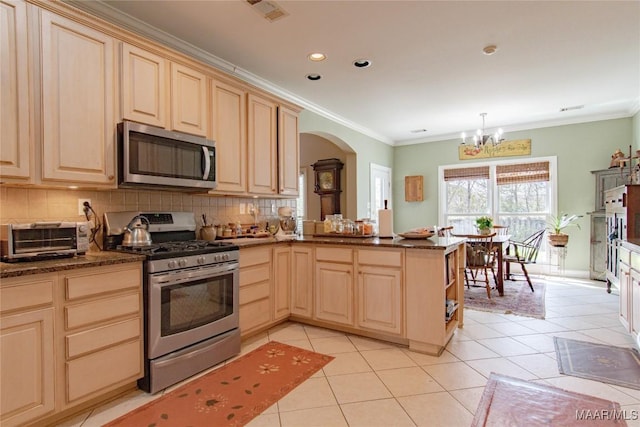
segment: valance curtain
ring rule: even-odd
[[[503,185],[521,183],[538,182],[549,181],[549,162],[536,162],[532,163],[528,163],[503,165],[496,165],[496,183],[499,185]]]

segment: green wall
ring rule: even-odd
[[[595,202],[595,181],[590,171],[608,168],[611,155],[618,147],[626,153],[633,139],[632,135],[635,129],[637,147],[637,129],[638,115],[634,118],[618,119],[544,128],[513,132],[507,134],[508,139],[532,139],[532,155],[524,157],[513,157],[513,159],[534,157],[557,156],[558,182],[558,212],[586,214],[581,221],[581,229],[573,228],[569,231],[571,238],[566,263],[567,270],[589,270],[589,256],[590,232],[588,212],[593,211]],[[393,168],[394,214],[394,231],[401,231],[414,227],[435,224],[438,219],[438,166],[461,163],[468,164],[472,161],[459,161],[457,151],[460,140],[449,140],[421,144],[395,147]],[[424,175],[425,198],[423,202],[404,202],[404,177],[408,175]]]
[[[307,110],[300,114],[300,132],[320,135],[351,149],[356,154],[357,206],[357,217],[368,216],[369,188],[369,165],[374,163],[393,168],[393,179],[394,231],[399,232],[415,227],[436,224],[438,220],[438,166],[472,162],[458,160],[459,139],[393,147]],[[612,152],[619,148],[626,153],[630,145],[640,150],[640,112],[633,117],[511,132],[507,135],[509,139],[532,139],[532,155],[524,157],[513,157],[513,159],[534,157],[557,156],[558,188],[558,212],[576,213],[586,215],[581,221],[581,229],[573,228],[569,230],[571,238],[565,266],[567,270],[589,271],[590,226],[588,212],[593,211],[595,202],[595,181],[590,171],[608,168]],[[422,175],[424,179],[424,202],[404,202],[404,176]]]

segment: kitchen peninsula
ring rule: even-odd
[[[401,239],[304,236],[292,241],[278,241],[274,239],[236,239],[240,248],[240,326],[244,337],[257,333],[287,319],[407,345],[413,350],[439,356],[457,328],[463,326],[463,277],[465,253],[464,239],[457,238]]]

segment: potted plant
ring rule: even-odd
[[[493,220],[491,217],[487,216],[482,216],[476,219],[476,225],[481,235],[482,234],[490,234],[491,229],[493,226]]]
[[[570,226],[575,226],[580,230],[580,226],[577,220],[583,216],[574,214],[571,215],[564,213],[559,216],[551,216],[547,224],[549,232],[548,239],[551,246],[558,247],[563,247],[567,245],[569,237],[570,236],[562,232],[566,228]]]

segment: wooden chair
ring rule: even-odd
[[[493,225],[494,233],[495,231],[496,235],[508,235],[509,227],[510,226],[497,225]]]
[[[532,292],[535,292],[525,265],[536,263],[537,258],[542,241],[545,233],[545,229],[541,229],[528,237],[522,242],[511,240],[509,243],[509,247],[507,253],[503,257],[505,264],[505,275],[509,280],[513,276],[510,271],[510,263],[519,263]]]
[[[438,228],[438,237],[451,237],[452,229],[453,231],[453,226],[450,226],[446,227]]]
[[[492,252],[493,246],[493,238],[496,234],[492,233],[487,235],[457,235],[457,237],[465,237],[469,239],[466,244],[466,257],[465,280],[467,287],[470,287],[470,283],[484,282],[488,298],[491,299],[491,286],[489,282],[488,270],[493,272],[495,282],[495,275],[492,268],[494,262],[494,256]],[[483,280],[478,273],[483,272]]]

